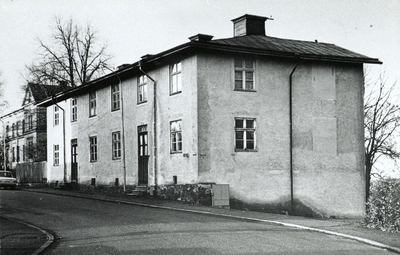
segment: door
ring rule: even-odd
[[[139,126],[138,129],[138,172],[139,184],[146,184],[147,186],[148,180],[148,162],[149,158],[148,149],[148,140],[147,125],[143,126]]]
[[[72,139],[71,142],[71,182],[77,182],[78,180],[78,171],[77,154],[77,148],[78,144],[77,143],[77,139]]]

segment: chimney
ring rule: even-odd
[[[213,36],[204,34],[199,34],[189,37],[189,40],[193,42],[197,41],[200,42],[205,42],[212,41],[210,40],[214,37]]]
[[[250,35],[261,35],[265,36],[266,35],[265,30],[265,21],[269,18],[265,17],[246,14],[231,21],[234,23],[234,37]]]

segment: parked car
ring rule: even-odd
[[[17,184],[17,179],[13,177],[12,173],[9,171],[0,171],[0,187],[15,189]]]

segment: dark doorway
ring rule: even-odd
[[[148,180],[148,162],[149,158],[148,147],[148,138],[147,125],[143,125],[145,126],[139,126],[138,129],[138,163],[138,170],[139,184],[146,184],[147,186]]]
[[[72,139],[71,142],[71,182],[77,182],[78,180],[78,171],[77,154],[77,148],[78,144],[77,143],[77,139]]]

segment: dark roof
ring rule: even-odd
[[[35,102],[39,102],[49,97],[67,89],[69,89],[69,87],[64,86],[50,85],[36,84],[32,83],[28,83],[28,90],[29,88],[31,92]]]
[[[361,54],[359,54],[332,44],[306,41],[276,38],[274,37],[259,35],[247,35],[224,39],[219,39],[207,42],[209,44],[221,47],[225,47],[238,50],[240,49],[257,52],[267,55],[286,57],[295,57],[295,56],[306,59],[324,60],[329,61],[342,62],[376,63],[378,64],[382,63],[378,59],[370,58]]]

